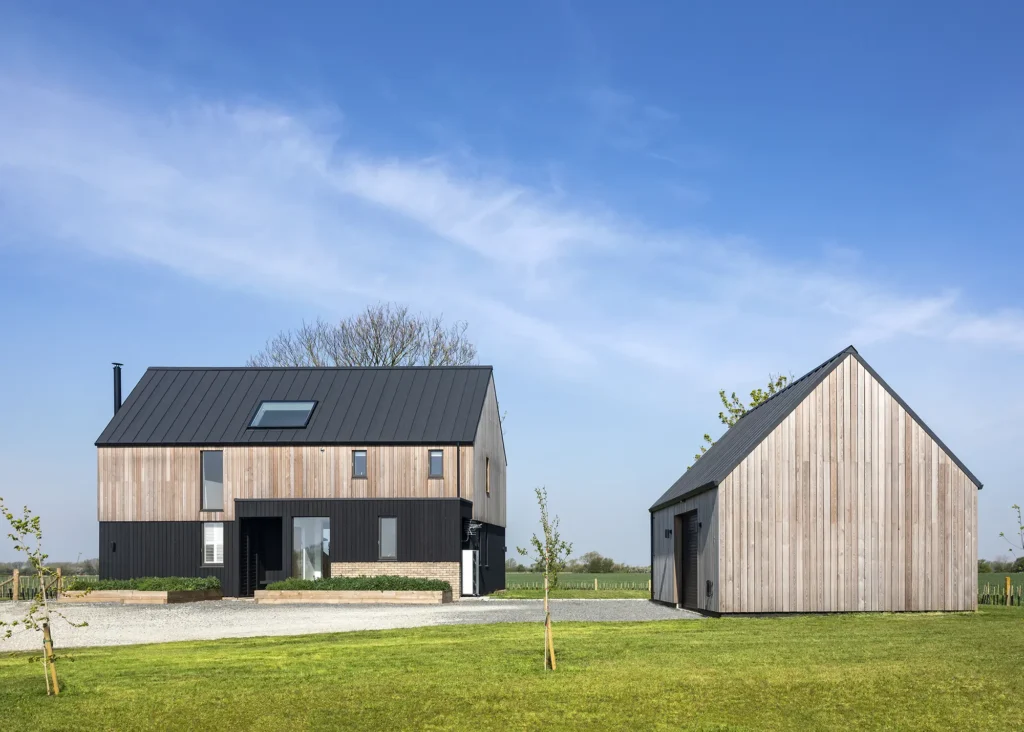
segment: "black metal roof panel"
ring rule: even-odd
[[[458,367],[340,368],[149,368],[97,440],[96,446],[322,444],[441,444],[469,443],[473,442],[492,372],[490,366]],[[266,400],[313,401],[317,403],[305,429],[253,429],[248,426],[260,403]]]
[[[795,381],[757,407],[748,411],[681,477],[657,500],[650,510],[654,511],[683,499],[688,495],[715,487],[748,455],[850,354],[860,363],[950,457],[954,462],[980,489],[983,485],[914,412],[863,359],[855,348],[851,345]]]

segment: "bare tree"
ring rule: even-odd
[[[474,364],[477,355],[476,346],[467,338],[468,323],[459,320],[446,327],[442,316],[428,316],[410,313],[408,307],[391,303],[384,303],[366,307],[364,311],[334,324],[319,319],[294,330],[284,331],[268,341],[264,349],[249,359],[249,366],[362,367],[412,366],[416,365],[437,366]]]

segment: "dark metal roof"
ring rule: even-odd
[[[491,366],[461,367],[337,368],[149,368],[99,437],[96,446],[164,445],[331,444],[448,444],[473,442],[492,373]],[[263,400],[311,400],[317,402],[307,426],[302,429],[251,429],[249,423]]]
[[[795,381],[763,403],[747,412],[680,478],[656,502],[649,510],[654,511],[682,500],[689,496],[717,487],[747,455],[773,431],[847,356],[852,355],[906,411],[967,476],[980,489],[983,485],[915,413],[863,359],[852,344]]]

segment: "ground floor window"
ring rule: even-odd
[[[398,519],[395,517],[379,517],[379,559],[384,560],[397,560],[397,527]]]
[[[224,548],[224,530],[222,522],[207,522],[203,524],[203,564],[208,565],[222,565],[224,560],[223,556]]]
[[[330,556],[330,519],[323,517],[295,517],[293,523],[292,577],[312,580],[329,576]]]

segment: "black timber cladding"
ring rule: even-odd
[[[748,411],[681,477],[659,498],[650,510],[655,511],[677,502],[687,497],[715,487],[745,458],[848,356],[853,356],[907,412],[980,490],[982,484],[910,407],[874,370],[851,345],[795,381],[790,382],[785,388],[760,405]]]
[[[331,562],[378,562],[379,517],[394,517],[398,519],[398,562],[461,562],[463,507],[472,505],[463,499],[441,499],[240,499],[235,502],[236,520],[264,517],[280,517],[284,520],[285,552],[291,553],[291,525],[293,517],[325,517],[330,519],[331,533]],[[387,574],[387,562],[381,562],[381,574]],[[284,565],[290,568],[290,560]]]
[[[224,446],[310,444],[466,444],[474,441],[492,371],[490,366],[461,367],[336,368],[149,368],[97,440],[96,446]],[[309,400],[317,402],[307,426],[300,429],[253,429],[248,426],[260,403],[269,400]]]
[[[223,595],[237,595],[239,566],[232,548],[235,544],[235,522],[224,521],[224,564],[220,566],[204,566],[202,562],[203,540],[203,521],[140,521],[136,522],[99,522],[99,567],[101,579],[128,579],[157,576],[168,577],[192,577],[215,576],[220,579]]]

